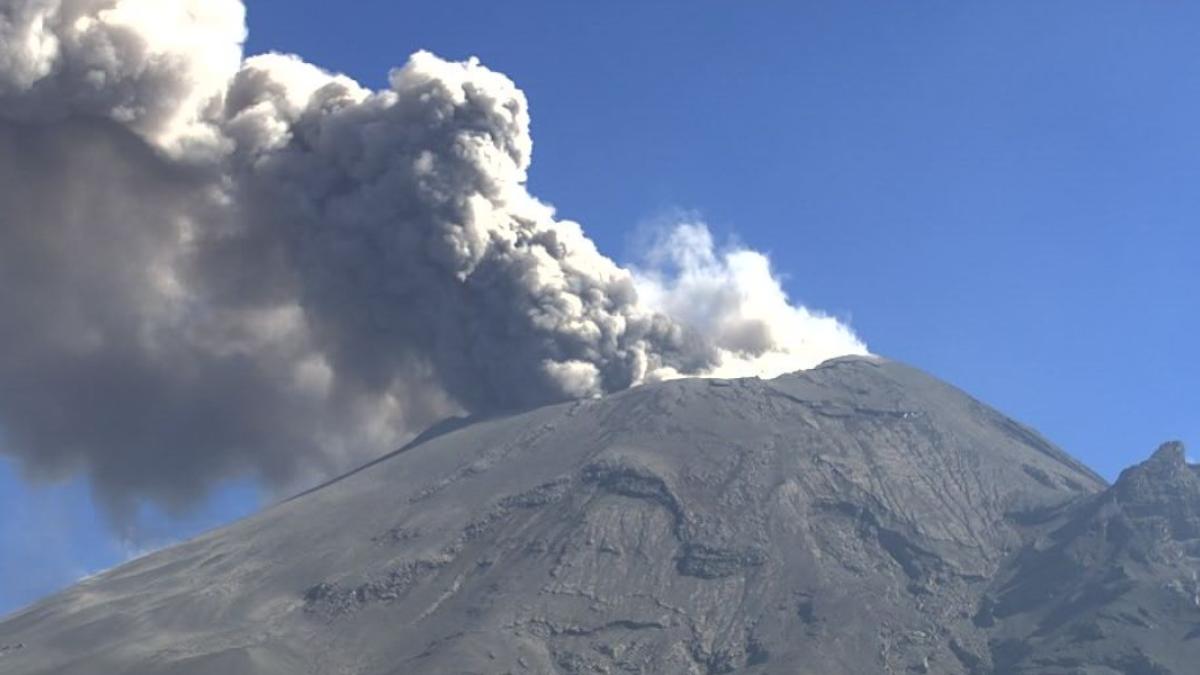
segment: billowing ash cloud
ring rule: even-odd
[[[685,225],[664,236],[635,272],[600,254],[577,223],[561,220],[524,188],[532,151],[526,98],[509,79],[473,61],[456,63],[418,52],[377,92],[284,54],[241,58],[244,7],[236,0],[0,0],[0,435],[4,452],[17,454],[35,474],[88,470],[103,495],[119,510],[141,496],[183,505],[215,480],[251,472],[279,485],[328,473],[390,447],[441,416],[461,410],[484,412],[602,394],[656,379],[686,375],[771,375],[866,349],[844,324],[790,303],[764,256],[749,250],[717,251],[703,225]]]

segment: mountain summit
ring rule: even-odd
[[[1200,662],[1200,475],[1171,444],[1112,486],[1034,432],[944,383],[899,363],[857,356],[772,380],[677,380],[499,418],[442,425],[401,451],[248,519],[94,577],[0,622],[0,674],[126,674],[683,673],[940,673],[1183,674]]]

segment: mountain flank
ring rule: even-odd
[[[446,424],[395,454],[247,519],[94,577],[0,622],[0,673],[170,675],[217,673],[401,675],[407,673],[878,673],[1152,675],[1195,673],[1200,655],[1200,474],[1172,443],[1110,485],[1040,435],[946,384],[898,362],[855,356],[772,380],[676,380],[494,419]]]

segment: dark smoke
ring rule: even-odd
[[[389,89],[373,92],[290,56],[270,54],[241,60],[244,7],[235,0],[0,0],[0,448],[42,474],[87,471],[112,506],[121,510],[143,496],[181,506],[219,479],[252,473],[277,486],[311,480],[394,446],[440,417],[461,410],[484,412],[602,394],[657,379],[687,375],[771,375],[865,348],[844,324],[790,303],[761,253],[717,249],[702,224],[684,225],[665,235],[638,270],[625,269],[599,253],[582,229],[527,193],[524,183],[532,152],[527,103],[513,82],[473,61],[454,63],[420,52],[391,74]]]

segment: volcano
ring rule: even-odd
[[[1200,653],[1200,474],[1176,443],[1167,445],[1111,485],[1033,431],[946,384],[901,363],[856,356],[771,380],[676,380],[506,416],[446,421],[399,451],[242,521],[97,575],[0,622],[0,672],[25,675],[535,673],[997,673],[1166,675],[1197,672]]]

